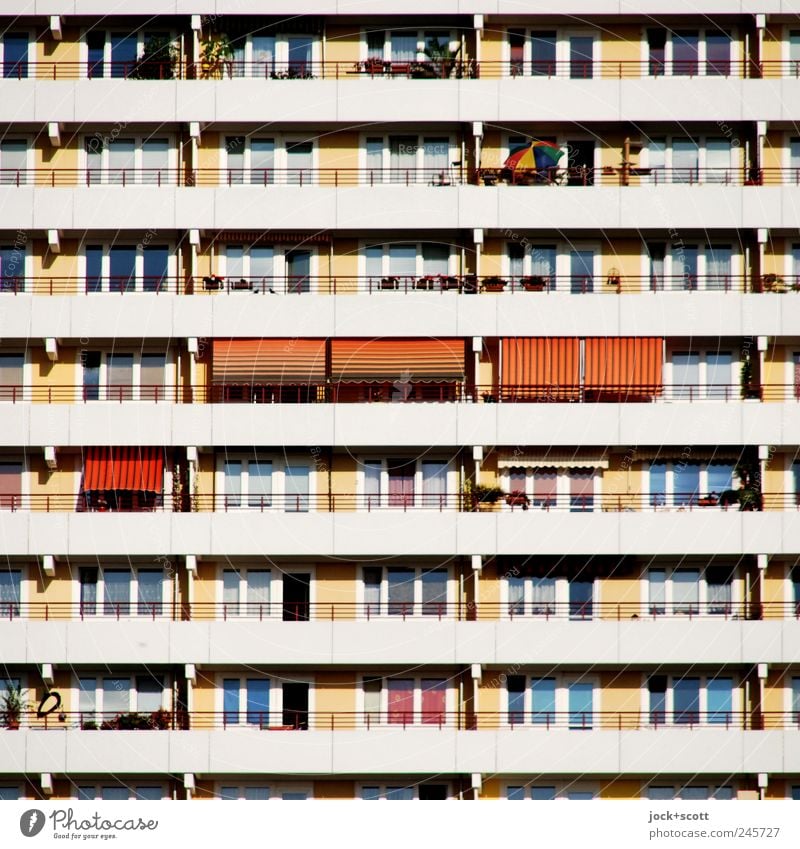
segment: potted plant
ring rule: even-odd
[[[461,51],[461,44],[454,52],[448,44],[442,44],[436,39],[429,39],[426,47],[423,52],[430,62],[425,63],[425,76],[432,78],[449,78],[458,64],[458,57]]]
[[[547,287],[547,278],[540,275],[533,275],[531,276],[524,276],[520,278],[520,283],[523,289],[526,291],[538,292],[545,291]]]
[[[29,707],[27,700],[27,691],[22,689],[20,685],[12,684],[8,682],[6,691],[3,695],[0,705],[0,716],[6,728],[10,730],[15,730],[19,729],[22,715]]]
[[[760,485],[760,466],[759,461],[751,458],[742,458],[735,468],[735,474],[741,483],[737,493],[740,511],[744,512],[759,511],[763,509],[763,500]]]
[[[224,64],[232,60],[234,53],[231,43],[227,35],[223,34],[211,35],[201,43],[200,49],[201,69],[201,79],[220,79],[223,75]]]
[[[375,75],[382,75],[387,69],[387,64],[381,57],[374,56],[366,58],[366,60],[359,64],[359,70],[366,74]]]
[[[142,56],[137,61],[129,76],[130,78],[143,80],[176,79],[176,70],[179,60],[179,50],[168,37],[156,36],[149,36],[145,42]]]
[[[492,292],[502,292],[505,288],[508,282],[498,276],[491,276],[484,279],[481,287],[483,291]]]
[[[150,713],[149,722],[149,727],[158,730],[168,730],[171,725],[171,713],[162,708]]]
[[[474,512],[479,511],[482,505],[495,505],[504,495],[502,488],[495,486],[489,486],[481,484],[476,484],[468,480],[464,485],[463,490],[465,505],[465,509]]]

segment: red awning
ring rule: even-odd
[[[411,382],[459,381],[464,380],[465,362],[465,344],[463,339],[445,339],[423,338],[419,339],[333,339],[331,349],[331,370],[333,382],[339,383],[386,382],[406,378]]]
[[[212,340],[212,378],[214,383],[242,383],[246,384],[263,383],[325,383],[325,339],[287,339],[254,339]]]
[[[663,356],[663,339],[659,337],[600,337],[586,339],[584,384],[586,389],[614,395],[660,395],[663,388],[662,366]]]
[[[523,397],[560,401],[578,398],[580,394],[580,340],[576,338],[542,337],[513,337],[502,339],[502,381],[505,392],[519,391]]]
[[[85,452],[83,486],[83,491],[104,490],[144,491],[160,494],[163,488],[163,470],[164,464],[163,449],[156,447],[88,447]]]

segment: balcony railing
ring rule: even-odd
[[[655,386],[604,385],[600,387],[541,385],[474,385],[458,381],[420,382],[405,380],[401,382],[248,384],[235,382],[196,386],[173,386],[133,384],[95,385],[46,385],[0,384],[0,403],[69,404],[133,403],[224,404],[457,403],[658,403],[737,402],[745,399],[769,402],[800,401],[800,383],[752,385],[744,388],[739,384],[666,384]]]
[[[212,64],[187,61],[73,62],[21,61],[3,66],[3,78],[8,79],[75,80],[79,79],[172,80],[211,80],[258,79],[266,81],[300,80],[412,79],[417,80],[531,78],[543,80],[558,78],[577,80],[603,79],[690,78],[800,78],[800,60],[778,60],[764,61],[716,59],[698,60],[570,60],[548,61],[537,60],[477,61],[473,59],[410,60],[392,61],[375,57],[359,61],[251,61],[225,60]]]
[[[671,621],[683,623],[697,619],[717,621],[800,620],[800,602],[733,602],[723,601],[655,603],[573,602],[420,602],[388,601],[380,603],[352,602],[145,602],[30,602],[2,601],[0,605],[0,621],[75,621],[88,622],[134,620],[148,620],[238,622],[293,622],[316,621],[343,622],[405,622],[414,623],[439,621],[584,622],[590,621],[627,622],[654,622]]]
[[[445,294],[642,294],[713,292],[718,294],[755,292],[772,293],[800,292],[800,275],[765,274],[759,279],[740,274],[715,275],[711,274],[656,275],[652,276],[614,274],[598,275],[497,275],[451,274],[403,275],[390,273],[385,275],[361,276],[241,276],[225,277],[215,274],[194,277],[178,278],[165,275],[157,277],[86,277],[0,276],[0,294],[70,295],[139,294],[218,295],[287,295],[422,294],[426,293]]]
[[[39,716],[32,712],[21,717],[21,726],[32,730],[139,731],[187,730],[225,730],[245,732],[388,730],[458,730],[462,731],[509,730],[519,733],[534,733],[560,729],[580,731],[640,731],[644,733],[672,729],[692,730],[703,729],[763,731],[776,730],[800,730],[800,713],[796,711],[758,713],[733,711],[702,712],[698,710],[670,711],[557,711],[458,712],[441,710],[411,711],[314,712],[297,710],[271,711],[243,710],[239,711],[160,711],[155,714],[116,714],[97,712],[63,712]]]
[[[677,493],[605,493],[593,495],[531,496],[517,494],[507,495],[495,503],[480,502],[463,493],[370,495],[350,493],[278,494],[267,496],[193,494],[182,499],[148,493],[119,492],[113,497],[100,498],[97,493],[33,495],[0,494],[0,512],[84,512],[118,514],[123,513],[158,512],[274,513],[278,514],[356,512],[514,512],[521,513],[556,512],[561,513],[700,512],[800,511],[800,492],[759,493],[742,503],[735,489],[718,494]]]
[[[243,169],[107,168],[64,168],[0,169],[0,186],[53,188],[66,187],[209,187],[213,188],[247,186],[269,189],[275,186],[316,187],[422,187],[447,187],[472,183],[486,185],[587,187],[600,186],[619,187],[690,186],[800,186],[800,167],[753,168],[736,167],[712,168],[693,166],[678,168],[619,166],[524,169],[511,170],[500,165],[482,167],[470,173],[459,163],[436,167],[390,168],[258,168]]]

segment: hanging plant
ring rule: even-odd
[[[201,68],[201,77],[205,79],[216,78],[221,78],[225,61],[231,61],[234,55],[233,47],[227,35],[223,34],[214,34],[209,36],[201,42],[200,48]]]

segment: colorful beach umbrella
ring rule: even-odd
[[[505,160],[504,167],[509,168],[513,171],[526,169],[535,170],[544,170],[555,167],[564,153],[557,145],[549,142],[534,141],[529,146],[516,151]]]

